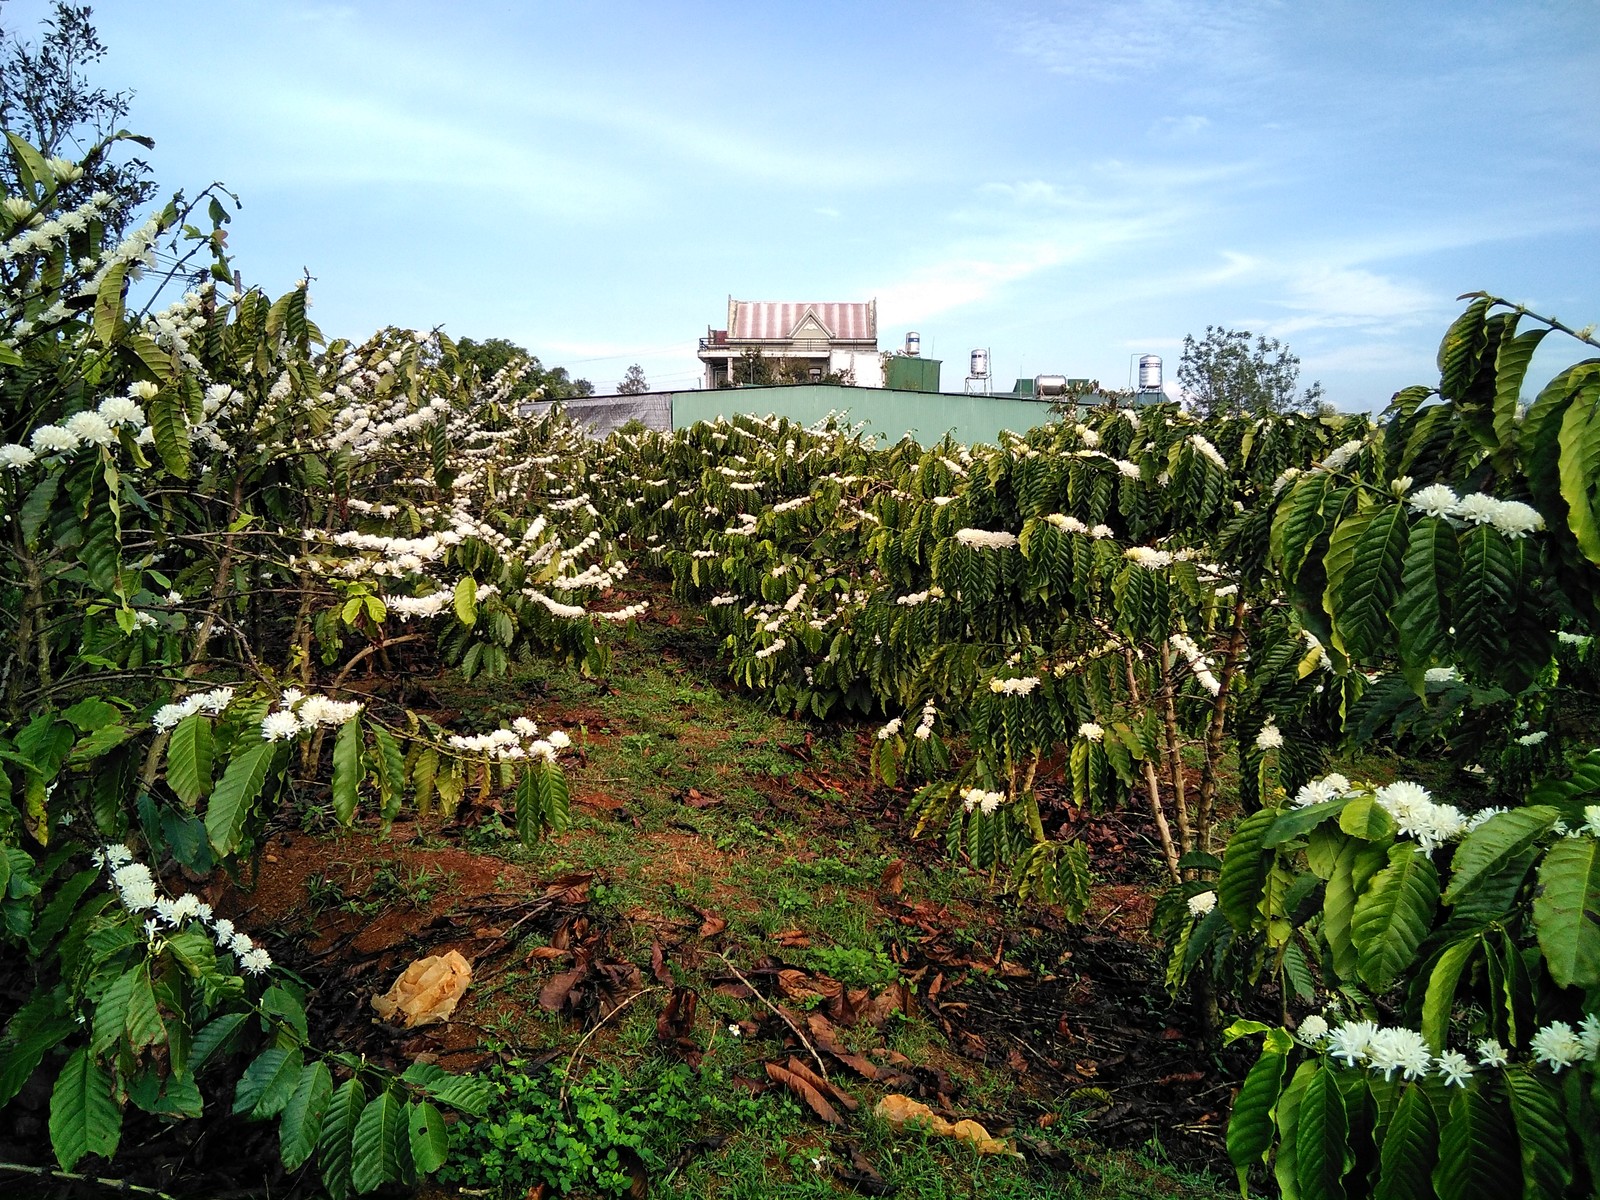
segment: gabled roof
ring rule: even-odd
[[[733,340],[787,340],[808,315],[814,317],[834,341],[876,341],[876,321],[875,302],[783,302],[730,300],[728,337]]]

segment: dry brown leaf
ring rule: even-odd
[[[880,877],[880,890],[884,895],[894,897],[900,896],[903,892],[903,875],[906,863],[904,859],[896,859],[886,866]]]
[[[570,1004],[575,1004],[575,994],[580,984],[590,975],[591,965],[587,955],[580,955],[574,967],[553,977],[540,989],[540,1006],[550,1012],[558,1012]]]
[[[766,1063],[765,1070],[770,1079],[785,1086],[827,1123],[840,1126],[844,1124],[843,1119],[818,1089],[805,1079],[795,1074],[786,1068],[772,1063]]]
[[[412,1027],[448,1022],[472,977],[471,966],[459,952],[452,950],[441,956],[428,956],[409,965],[386,994],[372,997],[372,1006],[382,1020]]]
[[[847,1111],[855,1111],[859,1106],[855,1098],[837,1087],[814,1071],[802,1060],[792,1054],[786,1064],[787,1069],[810,1084],[824,1095]]]
[[[727,927],[727,919],[703,910],[698,910],[704,919],[699,931],[699,936],[704,939],[712,938],[722,933]]]

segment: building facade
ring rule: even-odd
[[[735,300],[730,296],[725,329],[709,328],[699,343],[698,357],[705,365],[705,388],[712,389],[773,382],[778,375],[795,382],[842,378],[858,386],[879,387],[883,384],[881,360],[878,352],[876,302],[787,302]],[[752,378],[741,378],[741,363]]]

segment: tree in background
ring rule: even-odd
[[[526,360],[530,365],[520,381],[510,394],[512,400],[531,399],[561,400],[595,394],[593,384],[586,379],[572,379],[564,367],[545,368],[535,355],[504,338],[492,338],[480,341],[462,337],[456,344],[457,354],[461,361],[477,368],[482,379],[488,380],[515,360]]]
[[[1188,401],[1200,415],[1208,418],[1251,413],[1314,411],[1325,391],[1319,381],[1297,392],[1301,360],[1278,340],[1258,336],[1252,346],[1250,331],[1208,326],[1203,341],[1186,334],[1177,377]]]
[[[42,36],[36,47],[11,30],[0,28],[0,124],[37,148],[46,159],[60,158],[83,163],[82,174],[60,178],[58,191],[63,209],[75,207],[96,192],[104,191],[117,199],[105,222],[114,235],[125,229],[133,212],[151,198],[157,189],[145,160],[136,157],[114,162],[110,150],[117,142],[132,141],[149,149],[154,142],[119,130],[133,96],[131,91],[110,92],[92,85],[86,70],[102,60],[107,51],[91,22],[91,6],[56,0],[52,15],[42,22]],[[11,196],[24,194],[14,156],[0,156],[0,183]]]
[[[617,384],[617,394],[622,395],[634,395],[646,393],[650,388],[641,366],[636,363],[629,366],[622,381]]]

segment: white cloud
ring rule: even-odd
[[[1205,116],[1194,114],[1180,116],[1165,116],[1157,120],[1151,128],[1151,135],[1160,140],[1176,142],[1195,138],[1210,127],[1211,121]]]

